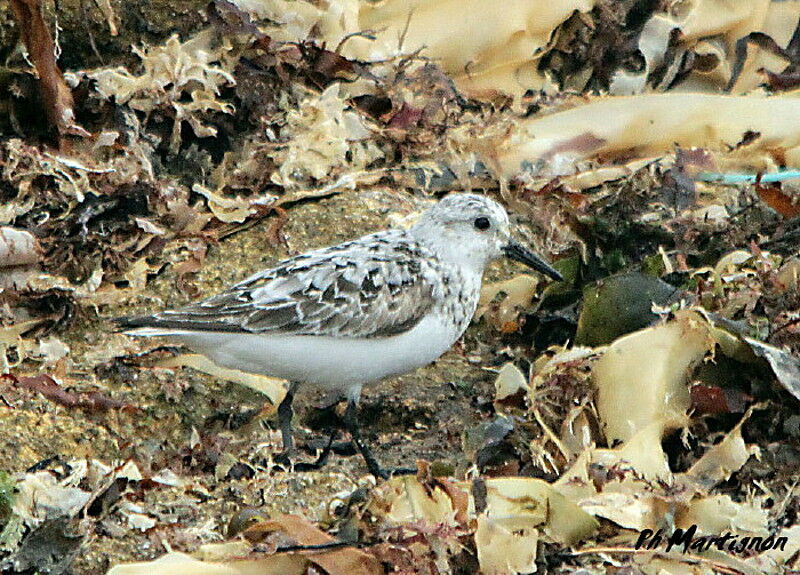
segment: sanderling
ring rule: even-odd
[[[292,383],[278,410],[285,455],[293,453],[291,404],[298,384],[313,384],[342,393],[348,401],[344,421],[353,443],[376,478],[387,476],[360,435],[357,417],[357,405],[363,385],[415,370],[437,359],[461,337],[476,311],[484,268],[490,261],[504,255],[560,281],[562,276],[540,257],[511,239],[508,215],[500,204],[482,195],[450,194],[422,214],[410,229],[381,231],[355,240],[292,257],[267,270],[255,274],[219,294],[178,309],[118,320],[130,335],[165,336],[205,356],[224,367],[286,379]]]

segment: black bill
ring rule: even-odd
[[[540,257],[527,248],[513,241],[503,248],[505,255],[511,259],[522,263],[535,270],[540,272],[557,281],[562,281],[563,277],[560,273]]]

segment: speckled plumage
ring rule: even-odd
[[[460,329],[465,328],[474,310],[476,300],[478,286],[465,280],[460,270],[443,264],[430,249],[419,242],[408,231],[390,230],[373,234],[335,246],[312,251],[281,262],[278,266],[257,273],[217,295],[181,308],[129,320],[129,324],[169,330],[192,330],[258,334],[275,333],[290,335],[328,336],[343,338],[375,338],[396,335],[412,328],[428,313],[437,312],[450,315]]]

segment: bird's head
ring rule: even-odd
[[[436,252],[439,257],[471,267],[481,273],[488,262],[503,256],[516,260],[558,281],[563,279],[559,272],[540,257],[511,237],[509,218],[505,209],[497,202],[485,196],[473,194],[455,193],[447,196],[423,213],[410,231],[413,235]]]

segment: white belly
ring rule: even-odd
[[[360,389],[361,385],[412,371],[437,359],[461,336],[461,332],[435,314],[431,314],[409,331],[398,335],[384,338],[335,338],[327,336],[240,334],[209,332],[180,332],[167,336],[206,356],[221,366],[334,389],[346,390],[350,388]]]

